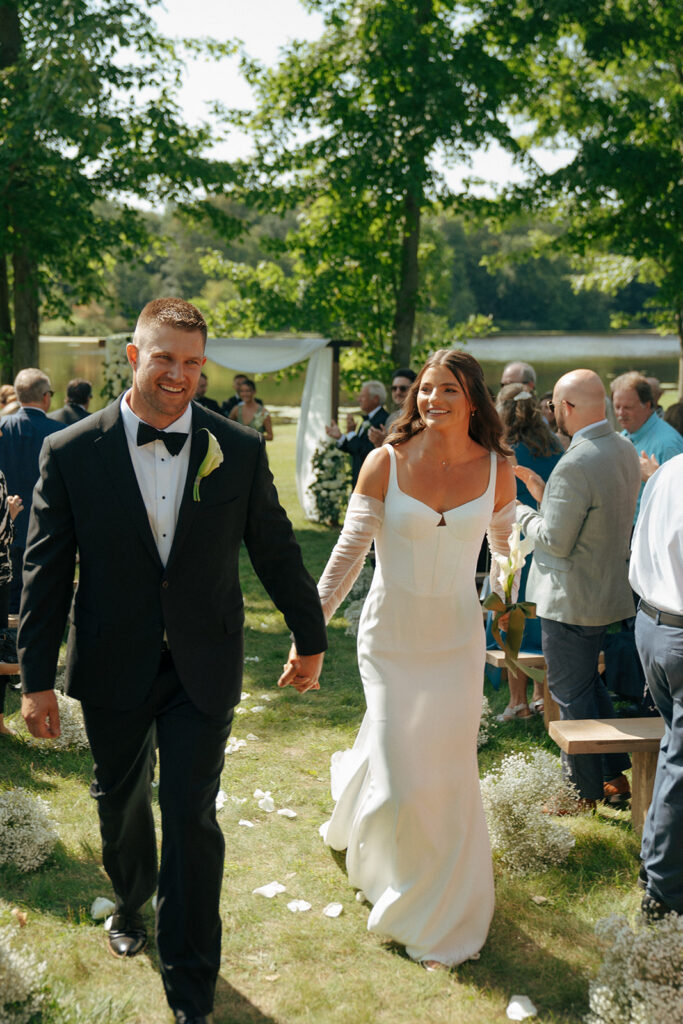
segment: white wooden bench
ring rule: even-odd
[[[664,723],[661,717],[619,719],[600,719],[552,721],[549,727],[549,734],[566,754],[576,755],[585,754],[629,753],[632,759],[631,802],[632,827],[641,833],[651,800],[660,741],[664,733]]]

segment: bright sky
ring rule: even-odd
[[[220,40],[241,39],[250,55],[269,65],[276,63],[280,49],[291,39],[316,39],[322,31],[323,23],[319,15],[308,13],[298,0],[173,0],[164,0],[163,7],[153,8],[154,17],[163,33],[171,37],[194,36],[211,36]],[[218,98],[227,106],[248,108],[251,104],[251,91],[239,74],[236,60],[225,60],[219,64],[215,62],[195,61],[189,64],[181,99],[187,120],[193,124],[208,117],[207,103]],[[457,187],[462,177],[474,174],[483,179],[503,183],[521,180],[521,173],[513,164],[508,154],[496,146],[476,158],[472,168],[466,167],[446,172],[446,177],[453,188]],[[248,140],[234,133],[218,153],[227,160],[248,153]],[[535,152],[534,156],[547,170],[557,167],[567,160],[566,152],[548,153]]]

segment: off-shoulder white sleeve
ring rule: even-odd
[[[330,620],[351,589],[363,566],[365,558],[384,518],[384,502],[362,494],[353,493],[349,502],[342,532],[332,552],[318,584],[318,589],[326,624]]]
[[[515,515],[516,509],[516,500],[513,499],[505,506],[497,512],[493,512],[487,531],[488,542],[492,555],[500,554],[505,556],[509,555],[509,546],[508,539],[516,519]],[[491,590],[504,600],[504,592],[498,577],[500,568],[496,559],[492,557],[490,575]],[[512,589],[512,602],[516,601],[518,593],[521,570],[517,570]]]

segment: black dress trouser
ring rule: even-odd
[[[216,819],[215,806],[234,709],[216,717],[199,712],[183,690],[169,654],[161,656],[158,674],[144,703],[132,710],[118,711],[83,703],[84,721],[93,756],[95,780],[90,790],[98,805],[104,866],[114,888],[117,910],[136,912],[157,891],[156,938],[163,981],[169,1005],[191,1017],[211,1013],[220,960],[221,925],[219,907],[224,855],[224,838]],[[159,751],[159,799],[162,823],[161,861],[157,871],[157,845],[151,802],[156,740]]]

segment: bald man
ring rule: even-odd
[[[614,718],[613,704],[598,673],[598,659],[607,625],[634,615],[634,603],[628,579],[629,546],[634,510],[640,483],[639,458],[632,444],[615,432],[605,417],[605,389],[594,371],[580,369],[564,375],[555,385],[552,402],[558,429],[572,439],[567,451],[545,483],[535,473],[521,466],[514,469],[540,504],[539,511],[519,504],[516,517],[526,535],[535,541],[534,556],[527,583],[526,598],[536,603],[541,624],[543,653],[547,664],[548,686],[563,719]],[[614,804],[625,801],[631,793],[623,771],[630,763],[626,754],[562,756],[565,775],[576,785],[583,809],[593,808],[599,798]]]

